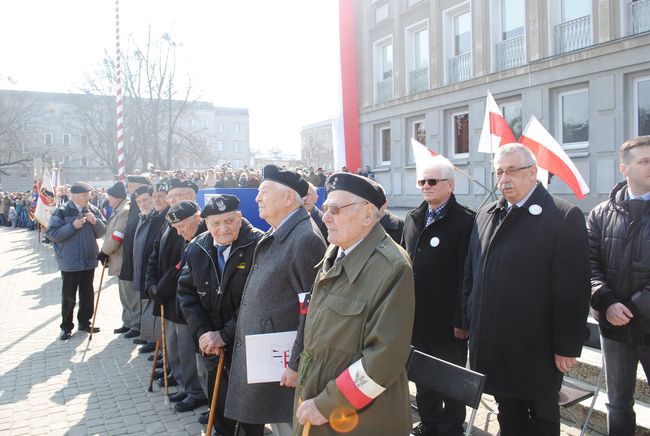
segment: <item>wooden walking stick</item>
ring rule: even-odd
[[[214,417],[216,408],[218,392],[222,372],[225,358],[224,349],[222,348],[218,354],[219,356],[219,361],[213,390],[211,403],[209,413],[209,417],[207,429],[207,434],[211,436],[214,422]]]
[[[106,269],[106,261],[102,262],[102,266],[103,265],[101,274],[100,279],[96,302],[94,307],[94,311],[91,325],[89,335],[89,339],[88,337],[89,343],[92,339],[95,322],[97,314],[100,296],[103,283],[104,274]]]
[[[167,372],[167,353],[165,327],[164,309],[164,305],[160,304],[161,312],[161,324],[162,344],[163,366],[164,390],[164,404],[169,405],[168,387]]]
[[[159,353],[160,347],[160,341],[156,341],[155,346],[154,356],[151,373],[150,380],[148,388],[148,392],[152,392],[153,390],[153,384],[155,377],[155,372]]]

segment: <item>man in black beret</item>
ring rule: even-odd
[[[225,415],[229,418],[246,424],[258,424],[271,423],[275,434],[283,436],[291,433],[293,398],[302,340],[299,333],[291,352],[291,357],[279,383],[247,384],[245,337],[249,335],[297,330],[300,320],[300,295],[310,291],[316,271],[314,267],[321,259],[326,247],[322,235],[304,207],[302,198],[307,194],[308,184],[297,173],[269,165],[263,169],[263,177],[256,200],[260,216],[273,227],[258,244],[253,261],[254,269],[247,281],[238,319],[229,386],[230,393],[227,398]]]
[[[197,353],[196,358],[199,376],[204,392],[210,402],[213,391],[218,359],[225,355],[225,371],[220,384],[216,413],[215,429],[219,435],[234,436],[236,422],[225,417],[224,413],[228,384],[228,376],[234,343],[237,318],[245,283],[251,269],[254,250],[264,233],[254,227],[243,217],[239,208],[239,200],[235,195],[215,195],[208,201],[201,214],[207,225],[208,231],[200,235],[190,243],[186,251],[185,263],[180,276],[177,291],[177,299],[192,333]],[[243,424],[246,435],[263,435],[263,425],[251,425]],[[206,412],[199,420],[205,424],[208,416]]]

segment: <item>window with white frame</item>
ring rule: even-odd
[[[561,0],[561,21],[565,22],[577,19],[591,14],[592,6],[592,0]]]
[[[472,48],[472,42],[470,2],[465,2],[444,11],[443,16],[444,51],[445,65],[445,75],[447,83],[455,83],[470,79],[472,75],[472,60],[471,56]]]
[[[240,124],[238,123],[233,123],[233,132],[237,133],[240,132]]]
[[[208,120],[204,119],[202,119],[201,122],[201,128],[204,129],[208,129],[209,125],[208,124]]]
[[[516,141],[521,136],[523,128],[522,121],[522,108],[521,101],[513,101],[511,102],[503,103],[501,106],[502,113],[505,120],[508,124]]]
[[[411,143],[411,138],[413,138],[422,144],[426,146],[426,124],[424,116],[409,119],[407,127],[408,131],[408,137],[406,141],[407,159],[407,164],[411,165],[415,163],[415,159],[412,148]]]
[[[238,141],[235,141],[234,144],[234,152],[239,153],[243,152],[242,151],[242,143]]]
[[[21,148],[22,153],[28,153],[29,151],[29,144],[27,142],[23,142]]]
[[[62,142],[64,146],[66,146],[70,145],[70,135],[68,134],[63,134]]]
[[[492,30],[492,38],[494,42],[493,58],[496,71],[502,71],[520,66],[526,64],[525,44],[525,0],[492,0],[492,21],[495,25]]]
[[[374,56],[375,100],[378,104],[393,99],[393,55],[392,36],[379,41],[374,44]]]
[[[219,141],[216,141],[216,150],[219,152],[223,152],[225,149],[225,142],[221,140],[217,140]]]
[[[549,23],[553,26],[552,31],[555,53],[559,54],[581,49],[592,44],[592,0],[557,0],[549,3]]]
[[[51,146],[52,144],[52,134],[45,134],[44,137],[44,142],[46,146]]]
[[[589,138],[589,93],[587,87],[558,93],[557,103],[558,107],[557,111],[558,115],[557,120],[558,133],[557,138],[562,145],[567,148],[578,148],[588,146]]]
[[[389,125],[384,125],[377,128],[377,165],[389,165],[391,160],[391,131]]]
[[[524,35],[525,15],[525,0],[500,0],[501,32],[501,40],[505,41],[506,40]]]
[[[635,114],[634,116],[636,136],[646,135],[650,135],[650,76],[646,77],[640,78],[634,81],[634,106]]]
[[[425,20],[405,29],[405,43],[406,63],[408,71],[407,77],[409,93],[415,93],[424,91],[429,88],[429,43],[428,20]]]
[[[453,45],[453,55],[456,56],[471,52],[471,16],[469,10],[453,16],[453,34],[454,38]]]
[[[89,163],[89,158],[86,156],[81,156],[81,167],[87,167]]]
[[[450,144],[451,150],[451,156],[457,158],[469,157],[469,115],[467,111],[452,112],[449,119],[450,123],[450,133],[451,139]]]

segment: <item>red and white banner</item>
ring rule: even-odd
[[[507,122],[504,118],[490,91],[487,92],[486,107],[484,121],[478,147],[478,152],[494,154],[498,148],[502,145],[516,142],[513,134]]]
[[[364,368],[361,359],[359,359],[339,375],[336,380],[337,387],[353,407],[357,409],[361,409],[365,407],[370,403],[386,389],[369,377]]]
[[[416,180],[422,180],[424,177],[423,173],[424,169],[430,167],[433,159],[437,154],[421,143],[414,138],[411,138],[411,145],[416,166]]]
[[[574,193],[578,199],[582,199],[590,192],[589,187],[574,164],[561,146],[536,118],[532,116],[525,128],[519,140],[519,142],[531,150],[536,158],[538,166],[555,175],[565,182]]]
[[[48,226],[52,211],[55,207],[56,202],[54,190],[52,183],[52,176],[47,166],[44,170],[43,176],[38,187],[38,195],[37,204],[34,212],[34,216],[43,227],[47,227]]]

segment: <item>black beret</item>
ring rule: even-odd
[[[201,217],[204,218],[211,215],[216,215],[234,211],[239,210],[239,206],[240,202],[239,198],[233,195],[224,194],[220,194],[215,196],[211,198],[208,204],[207,203],[201,213]]]
[[[193,189],[195,193],[198,192],[198,187],[195,183],[191,181],[186,179],[173,178],[169,181],[168,186],[168,190],[171,190],[177,188],[189,188]]]
[[[135,200],[139,195],[147,193],[150,195],[153,193],[153,187],[150,185],[145,185],[138,188],[134,191],[132,195],[132,199]]]
[[[350,173],[342,172],[331,174],[326,183],[327,193],[338,190],[340,190],[352,193],[366,200],[380,209],[386,202],[386,197],[382,187],[377,183],[365,177]]]
[[[271,180],[289,187],[298,193],[300,197],[306,196],[308,192],[308,183],[295,172],[289,170],[281,169],[274,165],[267,165],[263,168],[262,175],[262,181],[267,180]]]
[[[187,200],[182,201],[178,202],[171,206],[166,216],[166,220],[171,224],[175,224],[194,215],[200,211],[200,207],[196,202]]]
[[[146,177],[138,175],[128,175],[126,178],[128,183],[138,183],[147,185],[151,185],[151,184],[150,180]]]
[[[122,199],[126,199],[127,193],[123,182],[119,181],[118,181],[111,187],[106,191],[108,195],[113,196],[111,197]]]
[[[168,187],[167,183],[161,182],[157,183],[153,186],[153,191],[156,192],[166,192],[168,191]]]
[[[71,193],[76,194],[88,192],[93,190],[92,186],[89,184],[85,182],[81,181],[77,181],[72,184],[70,190]]]

